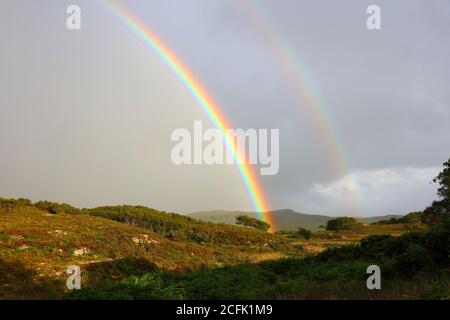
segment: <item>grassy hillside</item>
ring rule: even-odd
[[[295,230],[300,227],[314,231],[318,230],[320,225],[325,225],[330,220],[335,218],[323,215],[313,215],[301,213],[287,209],[271,211],[270,214],[276,225],[276,230]],[[219,223],[235,224],[236,217],[240,215],[244,215],[257,218],[256,212],[236,211],[228,211],[218,210],[216,211],[208,211],[192,213],[188,216],[201,220]],[[380,216],[364,218],[357,218],[358,221],[369,224],[378,221],[401,217],[397,215],[387,215],[385,216]]]
[[[449,227],[433,230],[413,219],[390,220],[372,225],[357,223],[347,230],[313,232],[309,239],[292,237],[293,233],[272,234],[246,227],[200,221],[186,216],[164,212],[140,206],[108,206],[91,209],[78,209],[66,204],[60,204],[43,201],[35,203],[25,199],[14,200],[0,199],[0,299],[50,299],[55,298],[86,299],[219,299],[318,298],[322,299],[351,298],[449,298]],[[370,264],[379,264],[383,269],[383,292],[369,292],[365,286],[365,268]],[[81,266],[83,290],[69,293],[64,285],[67,278],[66,270],[69,265]]]
[[[110,207],[66,213],[49,213],[58,209],[58,205],[52,205],[52,210],[42,204],[38,206],[25,202],[0,200],[0,284],[0,299],[11,298],[44,298],[61,297],[65,292],[66,268],[70,265],[78,265],[82,268],[84,285],[98,285],[106,281],[116,281],[132,275],[141,275],[150,270],[171,270],[179,272],[261,261],[269,259],[276,259],[299,253],[286,239],[248,228],[225,225],[215,225],[190,219],[180,215],[168,214],[141,207]]]
[[[216,244],[241,245],[254,245],[274,247],[282,244],[279,239],[270,234],[250,228],[246,228],[224,224],[218,224],[202,221],[186,216],[173,213],[168,213],[159,211],[141,206],[106,206],[93,209],[82,210],[84,214],[101,217],[128,224],[140,227],[156,233],[171,240],[177,241],[201,243]]]
[[[355,299],[450,299],[450,224],[427,232],[410,232],[398,237],[387,235],[375,235],[364,238],[359,244],[329,249],[317,255],[303,258],[293,258],[220,268],[208,269],[184,273],[162,272],[152,272],[140,277],[131,277],[120,282],[96,288],[87,288],[72,293],[69,297],[76,299],[157,299],[162,297],[168,299]],[[378,265],[382,271],[382,290],[368,290],[366,286],[367,275],[366,270],[369,265]]]

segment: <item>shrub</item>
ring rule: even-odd
[[[8,199],[0,198],[0,209],[10,210],[13,208],[15,208],[27,206],[31,206],[32,204],[31,200],[23,198],[15,199]]]
[[[328,221],[327,224],[326,229],[332,231],[342,230],[346,230],[350,229],[357,223],[355,219],[350,217],[338,217],[340,218],[333,219]]]
[[[48,212],[52,214],[80,214],[81,212],[82,211],[68,204],[64,203],[58,203],[46,201],[39,201],[34,204],[35,207],[39,208]]]
[[[380,266],[384,277],[408,284],[417,278],[426,279],[434,277],[448,279],[448,257],[450,228],[444,226],[435,230],[420,233],[416,232],[408,233],[396,238],[388,235],[375,235],[363,239],[360,245],[350,245],[328,249],[320,254],[303,258],[288,258],[274,261],[201,270],[185,273],[161,272],[152,272],[140,277],[132,276],[114,285],[109,285],[102,288],[85,288],[69,294],[70,298],[103,299],[233,299],[268,299],[325,296],[332,292],[331,298],[343,288],[343,294],[350,297],[356,289],[363,294],[368,293],[365,284],[367,265],[376,264]],[[443,285],[438,288],[429,287],[428,297],[448,297],[448,287]]]
[[[236,224],[255,228],[261,230],[266,231],[270,229],[270,225],[267,223],[263,221],[250,217],[243,215],[241,215],[236,217]]]
[[[107,206],[90,209],[84,209],[83,213],[116,221],[132,225],[149,230],[169,239],[176,241],[183,241],[201,243],[230,244],[230,245],[255,244],[262,245],[267,244],[271,249],[280,246],[287,245],[287,241],[281,239],[277,239],[270,234],[252,228],[244,229],[237,226],[200,221],[186,216],[177,214],[164,212],[141,206],[124,206]]]
[[[312,232],[309,230],[299,227],[297,231],[294,232],[294,236],[298,238],[310,239],[312,235]]]
[[[161,300],[183,299],[183,290],[171,279],[165,274],[157,272],[151,272],[140,277],[132,276],[114,284],[110,284],[102,288],[90,287],[86,287],[80,290],[74,290],[69,293],[67,297],[69,299],[93,299],[98,300],[113,299],[128,300],[132,299]]]
[[[396,272],[400,274],[409,275],[421,271],[434,268],[435,264],[431,258],[428,250],[421,246],[415,243],[411,243],[406,250],[402,253],[394,257],[394,267]]]

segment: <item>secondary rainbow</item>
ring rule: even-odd
[[[288,79],[293,93],[300,106],[306,106],[320,139],[323,143],[323,150],[332,167],[336,178],[349,177],[350,184],[357,185],[357,178],[354,174],[350,174],[350,161],[346,155],[345,146],[335,125],[323,97],[321,96],[313,77],[305,62],[301,59],[289,42],[277,29],[270,19],[261,1],[245,0],[247,1],[238,1],[239,9],[268,44],[282,67]],[[347,204],[351,211],[347,214],[356,215],[360,215],[363,210],[356,190],[350,191],[347,200]]]
[[[100,2],[108,8],[111,13],[121,21],[124,25],[141,39],[145,44],[149,48],[167,65],[175,76],[183,85],[201,108],[206,114],[213,126],[219,130],[227,148],[237,161],[242,158],[234,144],[226,134],[226,130],[232,127],[218,105],[197,78],[180,59],[148,26],[144,24],[134,16],[123,6],[112,0],[100,0]],[[248,164],[237,164],[241,162],[236,161],[236,166],[251,200],[253,207],[257,214],[259,219],[263,220],[271,225],[271,231],[274,231],[276,227],[274,222],[269,213],[269,207],[260,182],[252,167]]]

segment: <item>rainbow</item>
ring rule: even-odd
[[[357,177],[350,174],[350,162],[346,155],[345,147],[341,137],[333,121],[330,113],[323,98],[320,94],[311,72],[308,69],[306,64],[300,58],[296,52],[289,43],[271,22],[263,7],[261,1],[246,0],[248,1],[239,1],[239,10],[251,23],[268,44],[276,57],[288,79],[293,93],[297,101],[298,105],[306,106],[319,136],[323,144],[323,150],[333,169],[334,175],[338,178],[348,175],[352,184],[356,184]],[[360,215],[362,211],[362,206],[356,193],[353,190],[349,195],[347,202],[350,209],[349,215]]]
[[[100,0],[100,2],[108,8],[111,13],[121,21],[124,25],[141,39],[149,49],[156,53],[159,58],[165,63],[176,77],[190,94],[205,113],[215,128],[220,132],[228,150],[234,157],[237,169],[246,189],[259,219],[271,224],[270,232],[276,229],[275,222],[269,213],[269,207],[260,182],[252,167],[244,161],[239,161],[242,157],[231,139],[226,133],[226,130],[232,127],[219,106],[201,83],[196,77],[173,51],[147,26],[140,21],[125,8],[113,0]]]

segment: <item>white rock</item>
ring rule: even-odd
[[[81,256],[82,255],[87,254],[89,253],[89,249],[87,248],[82,248],[74,250],[73,255],[77,256]]]

